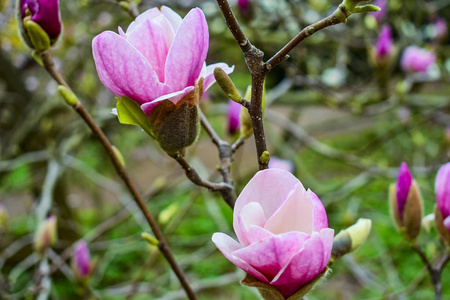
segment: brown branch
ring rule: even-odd
[[[231,170],[232,156],[233,153],[232,148],[229,143],[221,139],[212,127],[202,112],[200,118],[202,126],[211,138],[213,142],[217,147],[219,152],[220,164],[220,168],[219,170],[225,183],[232,187],[233,187],[233,181],[231,174]],[[224,200],[233,208],[236,198],[233,188],[224,189],[220,192]]]
[[[204,187],[212,191],[219,192],[224,199],[231,208],[235,207],[234,206],[235,198],[233,194],[232,195],[233,190],[233,186],[227,183],[221,182],[223,183],[214,183],[207,180],[202,179],[198,173],[195,168],[191,167],[184,157],[179,153],[175,154],[169,154],[172,158],[176,160],[180,166],[184,169],[187,177],[190,181],[199,186]]]
[[[299,33],[279,51],[271,58],[267,61],[265,65],[268,70],[272,69],[273,67],[277,65],[282,61],[286,59],[289,52],[294,48],[302,41],[316,32],[330,26],[335,25],[341,23],[339,19],[336,16],[334,12],[333,14],[313,24],[306,27]]]
[[[132,181],[126,170],[120,161],[107,137],[96,123],[90,114],[86,110],[79,100],[78,103],[72,108],[77,112],[90,128],[100,141],[110,158],[118,174],[121,178],[145,217],[159,243],[158,242],[158,247],[170,265],[190,299],[197,299],[195,293],[190,286],[183,272],[176,262],[174,257],[166,242],[164,237],[156,221],[149,211],[138,191],[135,185]],[[55,65],[50,52],[46,51],[39,53],[46,69],[55,80],[60,84],[70,89],[69,85],[65,81],[59,72],[56,70]]]

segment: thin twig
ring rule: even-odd
[[[435,299],[437,300],[441,300],[442,296],[442,284],[441,280],[442,270],[445,265],[448,261],[449,260],[449,256],[447,255],[441,260],[435,268],[428,259],[423,251],[418,244],[415,243],[411,245],[411,247],[419,256],[426,267],[428,272],[430,275],[433,286],[435,290]]]
[[[195,293],[190,286],[183,272],[176,262],[174,257],[166,242],[164,237],[156,221],[149,211],[145,203],[141,197],[135,185],[132,181],[126,170],[120,161],[115,152],[113,147],[106,136],[89,113],[87,111],[79,100],[78,103],[72,108],[77,112],[90,128],[100,141],[110,158],[118,174],[121,178],[142,212],[151,228],[155,236],[159,242],[158,247],[170,265],[190,299],[197,299]],[[70,89],[69,85],[65,81],[60,73],[56,70],[55,65],[50,52],[46,51],[39,53],[46,69],[55,80],[60,84]]]
[[[184,157],[179,153],[175,154],[169,154],[172,158],[176,160],[180,166],[184,169],[187,177],[190,181],[199,186],[201,186],[213,191],[219,192],[224,199],[231,208],[235,207],[234,206],[234,197],[230,198],[229,196],[233,190],[233,186],[229,184],[223,182],[219,183],[214,183],[207,180],[202,179],[198,173],[195,168],[191,167]]]

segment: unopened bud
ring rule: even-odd
[[[245,139],[246,138],[250,137],[253,132],[253,130],[251,118],[247,108],[243,107],[240,112],[240,125],[241,123],[240,131],[241,137],[242,135]],[[245,98],[246,99],[250,101],[251,97],[251,86],[248,86],[246,91]]]
[[[85,241],[81,241],[76,244],[72,260],[71,266],[78,280],[83,281],[87,280],[90,276],[92,272],[92,266],[91,261],[90,254],[87,243]]]
[[[127,12],[130,10],[130,4],[126,1],[120,1],[119,4],[122,9]]]
[[[113,145],[112,144],[112,149],[114,152],[114,153],[121,164],[123,166],[125,166],[125,161],[121,152]]]
[[[268,151],[264,151],[260,157],[260,162],[264,164],[268,164],[270,159],[270,155]]]
[[[58,91],[62,96],[67,104],[73,107],[77,105],[78,103],[78,99],[74,93],[68,88],[62,85],[59,85],[58,87]]]
[[[236,88],[234,84],[230,78],[225,71],[221,68],[217,67],[214,71],[214,76],[217,82],[224,92],[227,94],[229,98],[236,102],[240,103],[242,99],[242,97]]]
[[[346,254],[351,252],[355,250],[363,244],[367,238],[370,232],[371,228],[371,220],[369,219],[361,218],[353,225],[339,232],[339,234],[335,236],[333,243],[332,256],[333,261],[341,257]]]
[[[8,213],[4,205],[0,203],[0,233],[4,230],[6,229],[9,217]]]
[[[154,246],[158,246],[159,245],[159,241],[152,235],[144,232],[144,233],[141,234],[141,236],[145,241]]]
[[[167,224],[172,218],[176,213],[178,210],[178,204],[175,202],[173,203],[163,210],[161,211],[158,217],[158,222],[163,225]]]
[[[392,216],[400,232],[409,240],[414,240],[420,232],[423,208],[422,199],[419,188],[416,182],[412,177],[405,163],[403,163],[400,168],[399,174],[396,185],[391,185],[389,195]]]
[[[57,221],[56,216],[52,215],[39,225],[38,229],[35,236],[34,247],[37,252],[41,255],[45,254],[46,249],[52,246],[56,243],[57,239]]]

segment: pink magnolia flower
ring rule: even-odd
[[[243,11],[244,11],[244,12],[249,10],[250,6],[250,0],[238,0],[238,2],[237,3],[239,8]]]
[[[130,24],[126,32],[119,28],[119,34],[109,31],[104,32],[93,38],[93,54],[98,74],[104,85],[114,94],[118,97],[126,96],[140,104],[143,111],[148,115],[157,104],[166,99],[176,103],[194,89],[195,82],[200,78],[204,77],[204,90],[208,89],[215,81],[213,72],[216,67],[222,67],[226,73],[231,73],[234,69],[221,62],[206,67],[205,61],[209,44],[208,26],[203,12],[198,8],[191,10],[184,19],[168,7],[162,5],[161,10],[154,8],[148,10],[137,17],[135,21]]]
[[[240,126],[240,114],[242,107],[242,105],[230,99],[228,105],[228,133],[231,135],[235,133],[239,130]]]
[[[330,258],[332,248],[334,231],[328,227],[327,215],[323,205],[318,197],[310,190],[306,191],[300,181],[289,172],[279,169],[269,169],[259,172],[252,178],[237,199],[234,210],[233,225],[239,243],[224,233],[214,233],[212,240],[225,257],[237,266],[264,283],[269,284],[277,289],[287,298],[294,293],[324,270]]]
[[[431,65],[435,62],[436,58],[435,54],[427,50],[420,48],[416,46],[408,46],[404,51],[401,59],[401,63],[402,69],[406,72],[426,72]]]
[[[81,241],[76,244],[74,254],[72,261],[72,266],[75,271],[76,275],[81,279],[87,278],[90,274],[91,266],[90,253],[86,242],[85,241]]]
[[[275,157],[271,157],[269,163],[269,168],[281,169],[289,172],[292,173],[294,172],[294,164],[289,160],[282,159]]]
[[[30,15],[30,20],[40,25],[43,30],[47,33],[51,40],[56,40],[61,32],[61,21],[59,7],[59,0],[20,0],[20,11],[22,19],[27,16],[27,10]]]
[[[435,189],[437,204],[437,206],[440,211],[442,215],[443,221],[444,226],[450,231],[450,162],[449,162],[440,167],[435,182]]]

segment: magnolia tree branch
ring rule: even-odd
[[[92,117],[79,100],[76,104],[72,107],[80,116],[83,119],[100,141],[111,160],[118,174],[121,178],[142,212],[151,228],[158,242],[158,247],[170,265],[179,280],[189,299],[197,299],[196,294],[190,286],[183,272],[176,262],[174,257],[155,219],[149,211],[132,180],[117,155],[111,143]],[[68,89],[71,89],[65,81],[60,73],[56,70],[54,62],[51,55],[47,50],[39,53],[45,68],[50,74],[59,84],[64,86]]]
[[[445,254],[441,261],[434,266],[428,259],[423,251],[418,244],[412,244],[411,247],[419,256],[426,267],[427,270],[430,275],[431,279],[435,292],[435,300],[442,300],[442,284],[441,280],[442,274],[443,269],[450,259],[449,254]]]
[[[307,37],[320,30],[346,21],[347,17],[354,13],[346,5],[342,4],[335,10],[333,14],[305,28],[270,59],[265,64],[263,60],[264,53],[259,49],[253,46],[241,28],[227,0],[216,0],[230,31],[242,50],[247,66],[251,74],[251,81],[252,85],[251,94],[251,100],[249,109],[249,113],[251,117],[257,153],[258,162],[260,170],[268,168],[268,159],[263,159],[263,155],[267,150],[266,140],[264,131],[262,109],[262,100],[265,77],[272,68],[288,57],[288,53]]]

